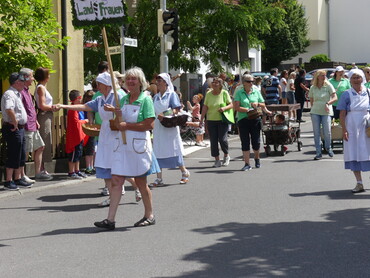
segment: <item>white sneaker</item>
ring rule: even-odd
[[[222,162],[220,160],[216,160],[213,166],[213,168],[217,168],[222,166]]]
[[[109,191],[107,187],[103,188],[103,190],[101,191],[101,195],[105,196],[109,196]]]
[[[106,207],[110,205],[110,199],[109,198],[105,200],[98,204],[98,207]]]
[[[33,184],[34,182],[35,184],[35,180],[30,179],[27,175],[23,175],[25,176],[21,177],[21,180],[25,181],[25,182]]]
[[[354,189],[351,190],[353,194],[354,193],[358,193],[365,192],[365,189],[363,188],[363,184],[357,183]]]
[[[229,155],[225,157],[224,157],[222,166],[223,165],[224,166],[228,166],[230,162],[230,156]]]

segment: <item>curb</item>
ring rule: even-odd
[[[81,180],[69,180],[58,182],[43,185],[43,182],[40,182],[40,185],[35,185],[30,188],[20,188],[19,190],[15,191],[0,190],[0,198],[13,198],[31,193],[40,192],[45,190],[58,188],[71,185],[92,181],[98,179],[94,176],[91,176]],[[185,157],[190,154],[203,149],[207,149],[210,147],[209,140],[204,140],[208,143],[208,147],[190,146],[186,145],[186,148],[184,145],[184,152],[183,156]],[[238,135],[231,135],[228,139],[229,141],[233,141],[240,138]]]
[[[93,175],[92,177],[88,177],[82,180],[68,180],[60,182],[42,185],[33,186],[30,188],[20,188],[19,190],[15,191],[8,191],[6,190],[0,191],[0,200],[1,198],[10,197],[15,197],[24,195],[36,192],[40,192],[49,189],[53,188],[53,189],[65,186],[67,186],[79,183],[92,181],[93,180],[97,178]]]

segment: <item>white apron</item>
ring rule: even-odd
[[[113,175],[127,176],[132,177],[141,176],[148,172],[151,166],[152,160],[152,148],[149,131],[137,131],[125,130],[127,144],[123,144],[122,139],[121,132],[117,132],[114,139],[113,148],[112,166],[111,171]],[[132,123],[136,123],[139,114],[140,106],[136,105],[125,104],[122,108],[122,117],[125,122]]]
[[[98,167],[106,169],[110,169],[112,162],[112,152],[114,139],[116,136],[117,131],[113,131],[110,129],[109,122],[110,119],[113,119],[114,115],[113,112],[105,111],[104,108],[105,103],[113,105],[114,97],[112,99],[109,103],[104,101],[109,98],[111,94],[109,94],[106,99],[104,95],[102,95],[99,101],[99,105],[98,110],[100,116],[102,120],[102,122],[100,130],[98,143],[95,161],[95,167]]]
[[[346,120],[346,125],[347,131],[349,135],[348,141],[344,141],[344,161],[348,162],[351,161],[357,161],[357,162],[370,160],[370,138],[367,137],[366,132],[366,120],[369,116],[367,110],[369,106],[369,99],[368,95],[364,96],[358,95],[360,94],[353,95],[353,90],[352,88],[349,94],[350,98],[350,111],[347,112]]]
[[[169,108],[169,102],[170,98],[169,96],[163,100],[164,96],[171,94],[169,92],[165,92],[161,98],[160,93],[158,93],[159,98],[156,98],[154,102],[154,106],[156,118],[155,120],[153,134],[153,147],[156,158],[167,158],[179,156],[183,154],[183,146],[181,137],[179,127],[168,128],[163,126],[158,119],[157,116]]]

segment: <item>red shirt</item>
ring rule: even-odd
[[[68,110],[67,119],[66,143],[66,153],[72,153],[77,145],[79,145],[84,139],[86,135],[85,134],[82,129],[82,124],[86,123],[86,120],[79,120],[79,112],[77,111]]]

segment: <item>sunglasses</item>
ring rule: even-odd
[[[367,74],[370,74],[370,71],[366,71]]]
[[[242,82],[246,83],[253,83],[253,81],[251,80],[246,80]]]

